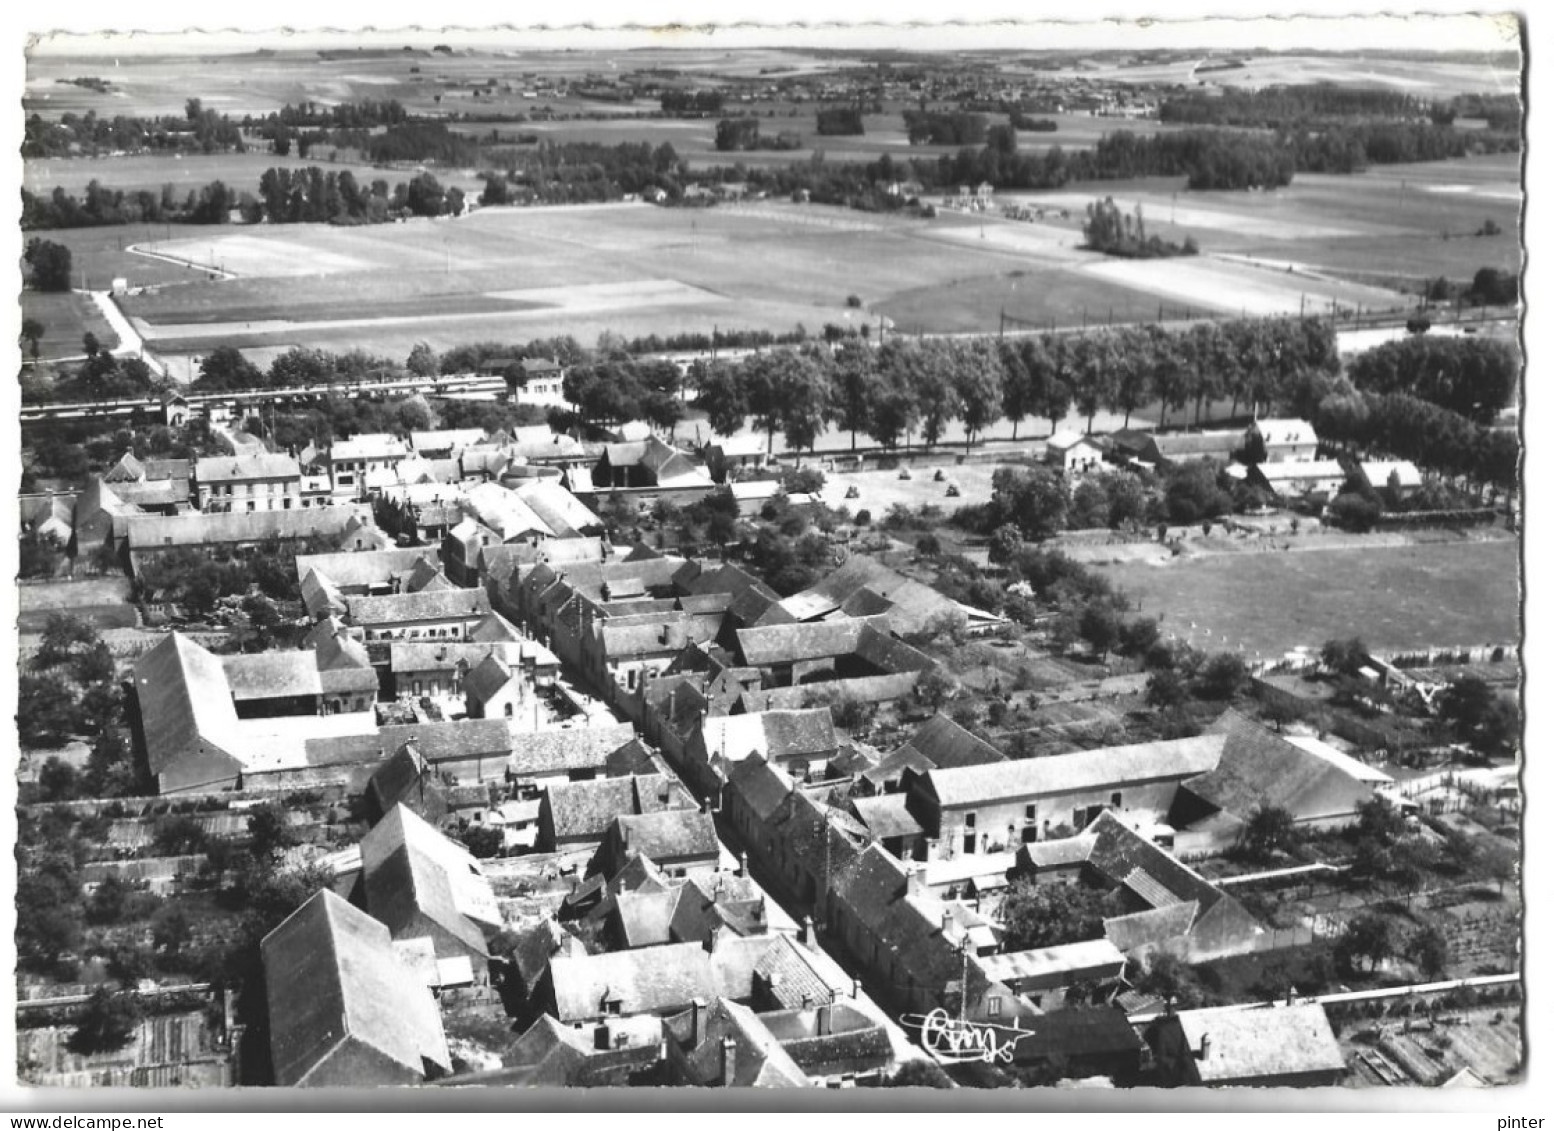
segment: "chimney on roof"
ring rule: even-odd
[[[736,1043],[732,1037],[725,1036],[722,1041],[722,1086],[733,1086],[737,1064],[736,1059]]]
[[[805,946],[813,949],[815,945],[815,930],[812,918],[806,914],[800,921],[798,936],[798,941]]]
[[[748,868],[747,854],[742,850],[738,856],[738,861],[735,876],[743,877],[747,874]]]
[[[709,1007],[706,999],[698,997],[691,1002],[692,1026],[692,1048],[699,1047],[706,1039],[706,1015]]]
[[[704,943],[704,947],[709,954],[715,951],[720,940],[720,936],[722,928],[722,923],[714,923],[709,926],[707,937]]]
[[[941,919],[941,933],[946,939],[950,938],[954,924],[954,918],[950,908],[946,906],[943,911]]]
[[[906,870],[906,895],[911,896],[919,896],[923,895],[922,866],[916,862],[908,862]]]
[[[1197,1060],[1207,1060],[1211,1047],[1211,1040],[1209,1034],[1205,1033],[1201,1039],[1199,1048],[1196,1054]]]
[[[817,1036],[826,1036],[831,1035],[833,1022],[832,1013],[832,1005],[829,1001],[820,1006],[817,1012]]]

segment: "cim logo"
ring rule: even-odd
[[[951,1017],[942,1007],[924,1015],[908,1014],[901,1017],[902,1025],[919,1029],[923,1046],[937,1061],[954,1063],[980,1061],[990,1064],[1013,1062],[1015,1045],[1020,1039],[1030,1035],[1027,1030],[983,1023],[974,1023]]]

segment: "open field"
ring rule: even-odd
[[[39,356],[41,360],[81,356],[84,352],[83,335],[92,332],[104,348],[111,350],[118,347],[119,340],[95,303],[87,296],[73,292],[46,293],[28,290],[22,292],[20,299],[23,318],[35,318],[45,326],[46,332],[39,342]]]
[[[1138,598],[1145,613],[1161,613],[1165,629],[1208,649],[1243,648],[1250,654],[1275,657],[1297,645],[1320,646],[1325,640],[1359,634],[1374,649],[1402,649],[1422,645],[1463,646],[1505,642],[1520,639],[1517,542],[1506,539],[1490,541],[1188,557],[1157,565],[1137,563],[1104,566],[1104,573],[1121,589]]]
[[[204,155],[140,155],[90,158],[30,159],[23,161],[23,186],[36,194],[48,194],[57,186],[79,195],[93,179],[114,190],[159,192],[165,184],[172,184],[180,200],[190,192],[219,179],[232,188],[258,196],[259,177],[271,166],[295,169],[317,166],[328,172],[350,172],[364,186],[379,178],[393,184],[411,179],[414,169],[378,166],[356,160],[330,160],[330,149],[322,146],[305,160],[293,154],[281,158],[268,150],[268,141],[256,140],[262,151]],[[431,169],[444,187],[457,186],[478,193],[484,184],[475,171],[435,167]]]

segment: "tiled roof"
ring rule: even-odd
[[[684,1083],[694,1086],[762,1087],[808,1087],[810,1081],[776,1038],[747,1007],[721,997],[696,1007],[707,1011],[701,1021],[703,1038],[699,1044],[693,1044],[696,1023],[691,1014],[686,1013],[664,1021],[664,1031],[686,1051],[681,1067]],[[733,1075],[730,1079],[725,1071],[731,1067]],[[731,1053],[731,1063],[725,1057]]]
[[[922,835],[925,831],[917,818],[907,809],[905,793],[895,792],[872,797],[855,797],[849,802],[871,836],[877,840],[908,836]]]
[[[1372,795],[1372,785],[1354,778],[1340,766],[1279,737],[1260,724],[1232,710],[1225,711],[1204,733],[1225,737],[1225,751],[1215,767],[1185,783],[1185,789],[1220,810],[1246,820],[1260,805],[1278,806],[1299,820],[1347,815]]]
[[[608,754],[636,736],[630,723],[596,727],[584,727],[515,734],[511,736],[512,750],[509,767],[519,777],[601,768]]]
[[[1216,734],[1191,738],[1166,740],[1016,761],[931,770],[927,775],[931,789],[943,807],[971,806],[1001,799],[1031,797],[1140,782],[1186,779],[1216,767],[1227,740]]]
[[[922,725],[901,749],[915,751],[936,768],[949,769],[1006,762],[1005,754],[975,735],[943,713],[939,713]]]
[[[830,1002],[838,996],[839,987],[831,985],[817,969],[810,952],[788,935],[776,935],[754,965],[753,974],[768,985],[772,997],[780,1008],[798,1008]]]
[[[298,540],[313,536],[333,537],[342,534],[357,515],[355,508],[347,504],[294,510],[217,513],[191,512],[169,516],[159,515],[131,515],[123,518],[130,551],[151,551],[183,545],[204,545],[262,541],[269,538]]]
[[[514,679],[514,668],[494,653],[485,658],[471,670],[464,682],[465,693],[477,702],[488,703]]]
[[[242,701],[276,698],[320,696],[322,689],[315,653],[293,650],[222,656],[221,661],[233,698]]]
[[[885,618],[844,618],[836,620],[741,629],[736,632],[742,662],[751,666],[763,666],[845,655],[856,652],[861,634],[866,626],[889,626]]]
[[[622,846],[647,857],[660,865],[676,861],[717,859],[721,847],[711,814],[697,809],[668,809],[636,815],[618,815],[614,820]]]
[[[588,1020],[612,1012],[605,1007],[606,999],[619,1003],[619,1013],[624,1016],[645,1013],[662,1013],[685,1008],[698,998],[706,1000],[717,995],[717,985],[707,951],[698,943],[686,943],[578,957],[555,956],[550,967],[559,1020],[568,1022]]]
[[[151,773],[156,776],[185,757],[197,757],[207,745],[239,759],[242,745],[237,732],[238,721],[221,659],[174,631],[141,656],[134,666],[134,681]]]
[[[793,789],[793,780],[780,767],[768,762],[758,754],[753,754],[732,762],[727,772],[727,789],[741,798],[744,804],[752,810],[757,820],[766,821]]]
[[[623,947],[630,948],[662,945],[672,941],[670,926],[679,894],[674,889],[660,892],[622,892],[613,898],[613,916]]]
[[[1206,1084],[1275,1079],[1279,1077],[1314,1072],[1343,1072],[1346,1062],[1321,1004],[1295,1004],[1251,1009],[1223,1008],[1179,1011],[1173,1016],[1194,1055],[1193,1064],[1198,1079]]]
[[[314,896],[263,940],[261,952],[266,972],[271,1053],[276,1081],[279,1085],[407,1083],[423,1078],[427,1061],[450,1072],[451,1062],[439,1013],[427,985],[407,976],[393,949],[388,928],[326,889]],[[354,1056],[351,1063],[330,1064],[330,1057],[346,1038],[369,1049],[384,1062],[371,1076],[364,1073],[365,1057]]]
[[[483,589],[452,589],[418,593],[383,596],[349,596],[345,598],[348,618],[352,624],[366,627],[404,623],[426,622],[485,616],[491,611],[489,598]]]
[[[397,937],[416,937],[423,932],[422,920],[429,920],[473,952],[486,953],[486,929],[497,930],[503,919],[489,884],[468,852],[438,832],[403,804],[395,805],[361,840],[362,874],[367,910]]]
[[[557,839],[601,839],[616,816],[675,808],[686,809],[695,808],[695,803],[676,779],[660,774],[632,777],[614,777],[575,782],[556,782],[547,787],[546,800]]]
[[[390,645],[390,669],[393,673],[426,672],[454,672],[462,662],[467,670],[471,670],[493,654],[516,660],[521,654],[521,644],[495,643],[392,641]]]
[[[1080,1007],[1061,1009],[1027,1019],[1019,1026],[1028,1032],[1016,1042],[1014,1051],[1017,1062],[1077,1057],[1118,1055],[1137,1056],[1143,1054],[1143,1040],[1129,1023],[1123,1010],[1112,1007]]]
[[[203,484],[265,479],[299,479],[301,473],[298,462],[290,456],[282,453],[257,452],[243,455],[200,458],[195,462],[194,477],[197,482]]]

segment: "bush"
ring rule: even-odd
[[[872,515],[869,509],[863,509],[858,511],[854,518],[855,525],[859,527],[863,527],[871,525],[872,521]]]
[[[862,305],[861,298],[856,294],[848,294],[846,301],[846,305],[850,308],[860,308]]]

